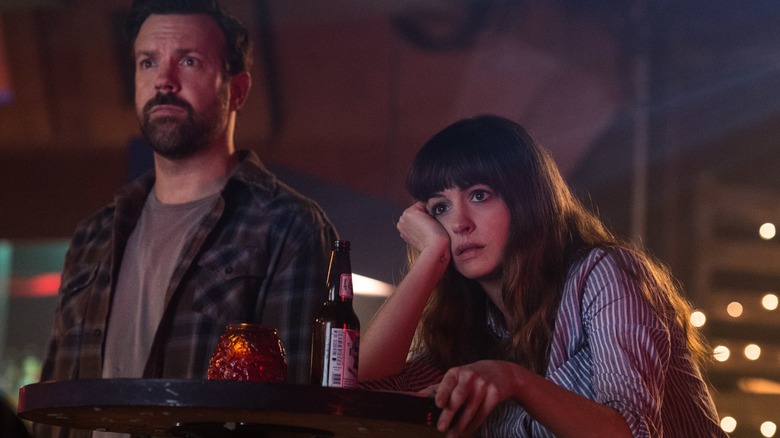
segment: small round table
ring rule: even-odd
[[[35,422],[78,429],[190,438],[235,437],[299,438],[306,437],[442,437],[434,426],[440,412],[431,398],[407,393],[345,389],[281,383],[266,383],[177,379],[88,379],[80,380],[35,383],[22,387],[19,394],[18,413],[21,418]]]

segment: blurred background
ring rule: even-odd
[[[774,437],[780,420],[780,246],[774,234],[780,211],[780,2],[711,0],[231,0],[224,3],[250,27],[255,43],[254,88],[237,121],[237,147],[253,149],[286,182],[318,201],[353,247],[353,271],[360,276],[355,303],[363,325],[402,276],[405,250],[393,224],[409,201],[402,184],[406,169],[417,148],[433,134],[459,118],[492,112],[520,122],[553,154],[569,183],[615,232],[645,245],[654,255],[669,264],[697,309],[692,318],[710,341],[716,358],[706,370],[725,430],[733,437]],[[0,0],[0,389],[14,406],[19,386],[36,381],[51,324],[64,253],[75,224],[111,200],[114,190],[149,166],[150,156],[139,140],[132,98],[132,62],[120,27],[131,0]]]

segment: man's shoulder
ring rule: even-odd
[[[315,200],[301,193],[280,179],[261,164],[253,160],[247,163],[243,163],[239,173],[235,178],[247,187],[250,201],[255,208],[267,215],[288,215],[298,217],[302,219],[306,218],[317,223],[329,223],[325,212]]]
[[[252,196],[260,213],[264,215],[269,215],[281,218],[287,218],[301,225],[317,228],[323,228],[332,227],[331,222],[322,208],[315,200],[299,192],[280,180],[276,179],[273,186],[273,190],[252,190]]]
[[[153,177],[151,173],[128,183],[115,192],[114,199],[101,207],[96,211],[79,222],[74,232],[73,242],[79,245],[84,241],[88,242],[97,239],[106,239],[105,235],[110,236],[114,227],[118,221],[117,214],[122,215],[121,221],[125,222],[134,220],[134,215],[142,206],[153,181]],[[125,213],[118,213],[119,209]],[[117,207],[121,204],[121,208]]]
[[[78,224],[74,232],[74,238],[81,236],[85,237],[94,235],[110,229],[113,222],[116,209],[114,202],[103,206],[97,211],[83,219]]]
[[[85,271],[94,271],[94,266],[111,254],[110,248],[112,240],[115,208],[113,204],[108,204],[95,213],[81,221],[77,226],[71,237],[67,255],[64,275],[66,279],[64,281],[69,282],[71,277],[80,277]]]

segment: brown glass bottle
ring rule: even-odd
[[[345,240],[337,240],[333,242],[327,278],[328,298],[323,304],[314,322],[312,339],[311,384],[333,387],[357,387],[357,381],[360,322],[352,307],[353,293],[350,253],[350,242]]]

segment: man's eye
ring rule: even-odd
[[[141,69],[147,69],[151,67],[152,66],[152,62],[151,61],[147,59],[143,59],[138,62],[138,67]]]
[[[195,59],[193,58],[186,58],[182,61],[183,65],[193,67],[191,66],[196,66],[198,63],[199,62]]]

